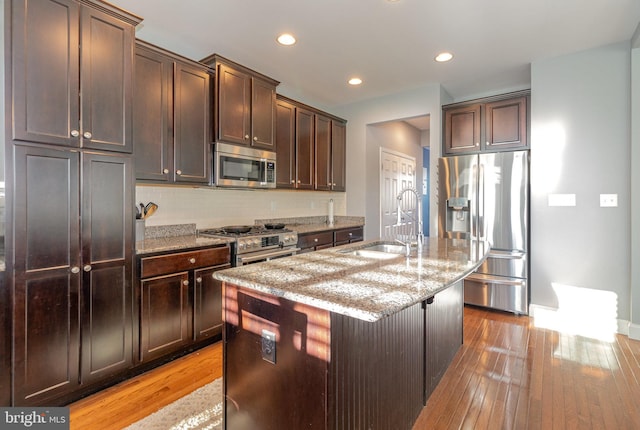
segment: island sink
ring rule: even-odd
[[[392,243],[378,243],[355,250],[350,249],[343,251],[343,253],[366,258],[377,259],[383,260],[396,258],[399,256],[406,256],[407,250],[405,246]]]

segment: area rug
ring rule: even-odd
[[[222,430],[222,413],[223,409],[222,398],[222,377],[175,401],[156,412],[125,428],[125,430],[190,430],[194,429],[203,430]]]

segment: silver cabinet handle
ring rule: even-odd
[[[318,238],[314,238],[314,242],[318,243],[316,242],[318,242]]]
[[[86,139],[90,139],[92,138],[92,134],[89,132],[87,131],[83,133],[83,137]]]
[[[353,233],[349,233],[348,235],[349,237],[353,236]]]
[[[75,266],[70,269],[71,273],[76,274],[80,272],[80,268],[76,266]]]
[[[78,130],[72,130],[70,133],[72,137],[78,137],[80,134]]]
[[[476,141],[475,146],[479,146],[479,142],[477,142]]]
[[[185,280],[182,282],[184,286],[188,286],[189,285],[189,281],[187,280]]]
[[[85,265],[83,268],[84,271],[87,272],[91,271],[92,269],[91,265]]]
[[[244,136],[244,139],[249,139],[249,135],[248,134]]]
[[[165,168],[164,170],[163,168],[163,173],[166,174],[170,173],[169,172],[169,169]]]
[[[197,283],[202,283],[202,279],[201,277],[197,277],[196,280]]]
[[[301,182],[301,180],[298,180],[297,183],[300,184]]]
[[[257,142],[258,141],[258,137],[256,136],[254,136],[253,140]]]
[[[196,259],[194,258],[190,258],[189,261],[192,265],[193,264],[196,262]]]
[[[291,184],[295,184],[295,180],[293,178],[291,181]]]
[[[182,171],[180,170],[176,170],[176,174],[179,175],[183,174],[182,173]]]

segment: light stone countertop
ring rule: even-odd
[[[136,242],[136,254],[139,255],[169,251],[175,251],[214,246],[219,245],[224,245],[233,241],[233,239],[201,237],[195,235],[174,236],[155,238],[145,238],[145,240]]]
[[[471,273],[484,261],[490,248],[486,242],[449,239],[425,238],[422,254],[418,257],[414,248],[412,256],[399,255],[385,260],[357,255],[350,252],[383,242],[379,240],[367,241],[309,253],[224,270],[214,273],[215,278],[238,286],[312,306],[365,321],[376,321],[405,309],[430,297]]]

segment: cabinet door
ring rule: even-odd
[[[276,105],[276,128],[275,132],[276,136],[275,140],[276,144],[277,162],[276,176],[277,180],[276,184],[278,188],[295,188],[295,175],[296,169],[295,138],[295,106],[283,100],[277,100]]]
[[[173,164],[171,147],[173,134],[172,117],[173,61],[160,53],[137,47],[135,58],[134,93],[133,112],[133,140],[135,159],[136,179],[166,182],[170,180],[170,170]]]
[[[140,351],[142,361],[149,361],[177,350],[191,342],[192,320],[191,306],[189,302],[189,282],[188,271],[165,276],[141,280],[140,339],[141,344]]]
[[[72,0],[41,0],[37,1],[13,0],[11,6],[12,47],[11,52],[12,75],[13,139],[75,147],[80,145],[78,134],[80,128],[78,115],[79,107],[79,7],[77,2]]]
[[[316,113],[315,118],[315,189],[320,190],[331,190],[331,120],[328,118]]]
[[[132,156],[104,155],[84,152],[82,175],[82,262],[83,266],[82,313],[82,353],[81,374],[83,383],[93,382],[131,366],[133,361],[132,322],[133,226],[133,197]]]
[[[274,85],[257,78],[252,78],[252,103],[251,105],[252,139],[251,145],[270,150],[275,150],[274,139],[275,111],[276,90]]]
[[[82,146],[86,148],[132,153],[132,96],[134,33],[134,27],[100,11],[89,7],[81,7],[81,44],[82,48],[80,81],[81,101]]]
[[[211,337],[222,333],[222,283],[211,276],[216,271],[231,267],[228,264],[226,265],[195,270],[194,275],[195,282],[194,289],[194,340],[199,340]]]
[[[15,251],[14,284],[15,293],[13,333],[14,341],[14,404],[18,406],[44,404],[49,399],[75,390],[79,383],[80,332],[79,321],[79,288],[81,283],[79,233],[79,154],[75,152],[14,145],[15,182],[14,189],[14,227]]]
[[[298,107],[296,111],[296,188],[301,189],[313,189],[314,173],[314,113],[308,110]]]
[[[217,140],[232,143],[250,145],[250,138],[251,78],[248,74],[241,72],[223,64],[218,67],[218,109],[216,129],[217,129]]]
[[[425,402],[433,391],[449,366],[455,355],[462,344],[463,337],[463,282],[461,281],[439,293],[425,304],[425,339],[427,356],[425,358]]]
[[[342,123],[343,122],[332,121],[331,142],[331,153],[332,191],[346,191],[346,124]]]
[[[485,132],[486,136],[485,149],[494,150],[504,148],[519,148],[527,146],[527,97],[520,97],[515,99],[503,100],[485,104]]]
[[[481,104],[474,104],[472,105],[449,109],[444,111],[445,137],[445,145],[444,152],[447,154],[474,151],[480,150],[481,126]]]
[[[210,155],[211,151],[210,126],[210,76],[206,71],[177,62],[175,66],[174,103],[174,182],[183,182],[209,184],[211,165]]]

